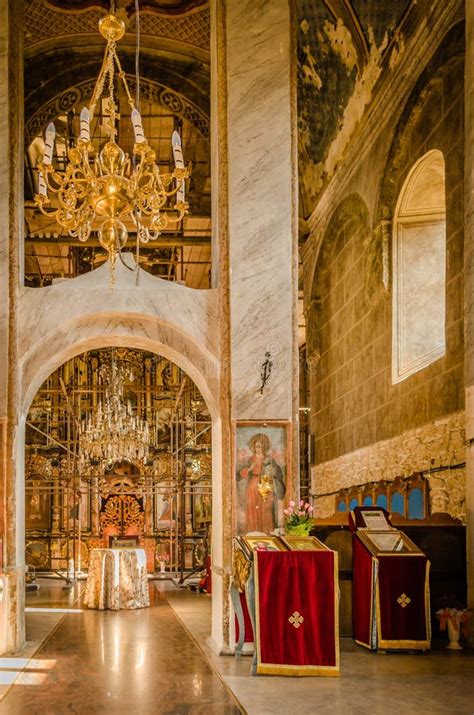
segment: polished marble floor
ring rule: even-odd
[[[428,654],[390,653],[385,655],[372,653],[353,643],[352,639],[341,639],[341,678],[296,678],[268,676],[250,677],[250,658],[219,657],[214,652],[208,638],[210,630],[210,598],[204,595],[195,595],[185,591],[174,590],[166,592],[167,599],[188,631],[202,647],[204,653],[236,696],[248,715],[290,715],[294,713],[321,715],[474,715],[474,648],[461,651],[448,651],[445,642],[434,641],[432,651]]]
[[[474,648],[458,652],[447,651],[441,642],[428,655],[373,654],[345,639],[341,643],[341,678],[250,677],[250,659],[216,655],[209,641],[211,609],[211,597],[172,587],[169,583],[151,584],[152,608],[138,611],[98,612],[81,610],[80,585],[68,593],[57,583],[43,585],[37,594],[27,596],[28,616],[29,657],[22,653],[19,659],[0,659],[0,677],[24,669],[0,704],[0,714],[48,715],[110,713],[144,714],[227,713],[247,712],[251,715],[276,715],[296,712],[324,714],[385,715],[474,714]],[[32,645],[47,637],[31,661]],[[42,611],[49,606],[58,611]]]
[[[133,611],[105,612],[82,610],[79,605],[71,609],[72,596],[63,606],[68,611],[9,690],[0,705],[1,715],[62,715],[68,713],[84,715],[125,713],[147,715],[152,713],[198,715],[202,713],[231,714],[241,712],[233,696],[190,637],[162,594],[151,586],[152,608]],[[62,607],[56,595],[46,595],[47,587],[38,593],[38,600],[54,602],[56,608]]]

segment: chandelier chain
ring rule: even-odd
[[[110,124],[109,131],[110,140],[114,141],[116,134],[116,111],[114,93],[114,64],[115,42],[111,42],[109,49],[109,62],[108,66],[109,82],[109,105],[108,110],[110,118],[109,120]]]
[[[108,52],[104,57],[97,81],[93,92],[89,106],[90,122],[95,114],[96,107],[99,97],[102,95],[105,83],[106,69],[108,65],[109,57],[108,59]]]

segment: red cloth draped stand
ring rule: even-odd
[[[254,552],[255,578],[257,674],[304,676],[339,676],[339,636],[337,590],[337,553],[328,550],[322,551]]]
[[[354,638],[357,643],[371,649],[402,649],[429,650],[431,637],[430,625],[429,573],[430,561],[407,537],[391,527],[386,512],[387,532],[375,532],[385,538],[396,540],[398,534],[403,541],[404,552],[379,550],[374,546],[372,540],[374,532],[361,528],[359,509],[368,512],[371,508],[356,508],[351,518],[353,531],[353,610]]]

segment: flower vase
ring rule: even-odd
[[[460,624],[458,616],[454,615],[447,619],[447,627],[449,642],[447,648],[453,650],[461,650],[462,648],[459,642],[461,633]]]
[[[312,523],[305,523],[292,526],[287,525],[285,528],[285,533],[288,535],[307,537],[312,527]]]

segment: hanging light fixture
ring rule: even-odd
[[[113,13],[100,19],[99,30],[107,42],[102,66],[88,107],[83,108],[80,115],[80,133],[76,144],[68,150],[68,161],[64,172],[53,168],[55,126],[51,122],[46,129],[43,159],[39,164],[38,192],[35,196],[35,202],[43,214],[55,220],[74,238],[86,243],[92,230],[97,230],[100,244],[107,250],[111,261],[112,273],[117,253],[126,245],[128,233],[123,219],[131,219],[136,227],[138,241],[144,243],[157,238],[170,222],[178,223],[188,211],[188,204],[185,199],[185,180],[190,175],[184,164],[181,139],[177,131],[172,132],[172,145],[174,168],[171,172],[161,173],[156,162],[156,153],[147,142],[140,114],[131,95],[116,49],[116,44],[125,34],[125,23]],[[130,109],[135,141],[131,159],[116,142],[116,124],[117,112],[114,96],[114,80],[116,71],[123,84]],[[107,83],[108,95],[108,138],[96,157],[90,137],[90,129],[97,105],[104,92]],[[56,198],[52,203],[50,193]]]
[[[103,364],[99,370],[99,376],[104,387],[104,397],[100,399],[94,412],[81,422],[79,434],[79,468],[84,473],[90,471],[93,464],[98,464],[103,469],[108,466],[123,460],[133,463],[144,463],[148,457],[151,440],[151,436],[148,422],[133,414],[131,402],[124,399],[124,385],[126,380],[133,381],[134,377],[133,371],[128,364],[116,362],[113,349],[110,364]]]

